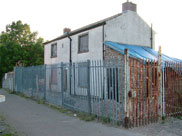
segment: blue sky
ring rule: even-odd
[[[69,27],[73,30],[83,26],[116,14],[122,12],[122,3],[127,1],[125,0],[0,0],[0,32],[4,30],[6,25],[11,23],[13,21],[22,20],[22,22],[30,25],[32,31],[38,31],[39,35],[46,40],[50,40],[63,34],[63,28]],[[151,22],[155,31],[157,32],[156,37],[156,49],[157,51],[160,44],[162,47],[162,52],[170,56],[182,59],[182,45],[181,41],[182,25],[182,21],[181,16],[182,10],[181,6],[182,2],[181,0],[129,0],[137,4],[138,13],[150,26]]]

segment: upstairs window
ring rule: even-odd
[[[89,50],[89,49],[88,45],[89,47],[88,42],[88,34],[84,34],[84,35],[79,36],[79,40],[78,53],[82,53],[90,51]]]
[[[51,57],[57,57],[57,43],[55,43],[51,45]]]

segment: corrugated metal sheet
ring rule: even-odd
[[[106,41],[104,44],[109,47],[120,53],[124,55],[124,50],[127,49],[128,49],[129,56],[135,58],[142,59],[153,60],[157,60],[158,56],[158,52],[148,47],[141,46],[131,45],[118,43],[110,41]],[[162,55],[162,60],[163,62],[168,61],[178,62],[182,62],[182,60],[181,60],[167,56],[163,54]]]

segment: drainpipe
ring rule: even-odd
[[[68,37],[70,41],[70,60],[69,61],[71,65],[72,62],[72,39],[68,33]]]
[[[69,71],[70,75],[69,77],[70,83],[70,94],[71,96],[72,86],[71,87],[72,82],[71,84],[72,70],[71,72],[72,68],[71,70],[72,64],[72,39],[68,33],[68,37],[70,41],[70,61],[69,59],[70,65],[69,64],[70,70],[69,68],[70,72]]]
[[[103,61],[105,58],[105,44],[104,46],[105,39],[104,35],[105,33],[105,29],[104,28],[105,24],[103,24],[102,31],[102,35],[103,47]]]
[[[151,23],[151,47],[153,50],[153,27]]]
[[[102,33],[103,47],[103,62],[105,58],[105,44],[104,46],[105,38],[105,29],[104,28],[105,24],[103,24],[102,29]],[[102,96],[104,100],[105,93],[104,90],[104,86],[102,92],[103,92]],[[105,77],[103,77],[103,82],[105,82]]]

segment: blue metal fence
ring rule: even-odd
[[[104,61],[99,60],[95,61],[90,61],[74,63],[71,64],[67,63],[63,63],[51,65],[46,65],[27,67],[15,67],[15,91],[22,93],[28,96],[38,100],[42,99],[50,103],[58,106],[62,106],[73,110],[92,114],[97,115],[97,119],[102,119],[106,118],[116,123],[120,122],[121,124],[124,120],[124,64],[123,59],[119,58],[120,59],[115,59]]]

